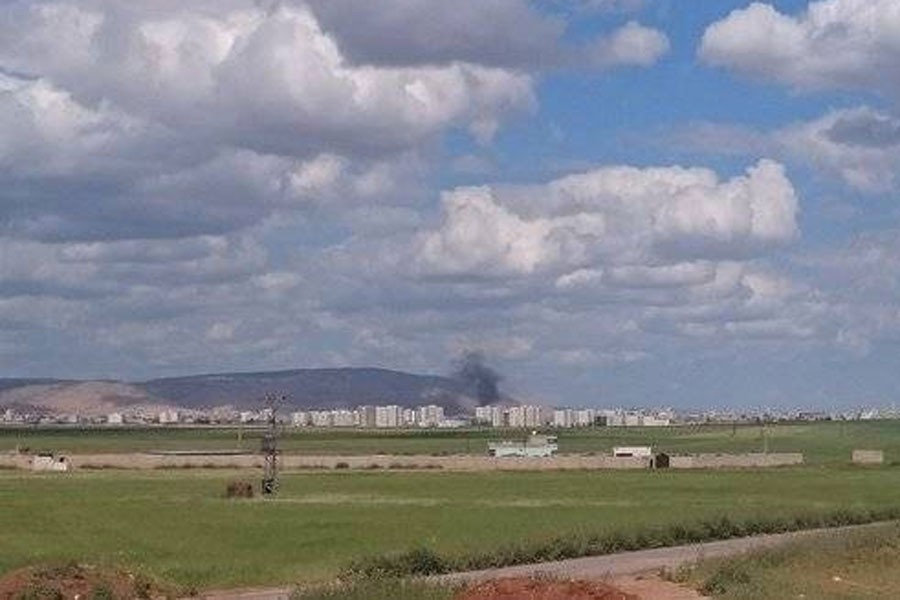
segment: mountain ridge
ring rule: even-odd
[[[91,415],[128,407],[200,409],[228,406],[238,409],[259,409],[267,392],[286,395],[286,408],[295,410],[348,408],[369,404],[394,404],[406,407],[435,403],[451,413],[467,412],[479,404],[477,383],[438,375],[424,375],[377,367],[335,367],[330,368],[304,368],[269,371],[220,372],[132,381],[106,379],[0,378],[0,408],[30,409],[39,412],[72,413]]]

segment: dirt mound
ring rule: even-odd
[[[33,567],[17,570],[0,577],[0,600],[129,600],[139,598],[152,598],[169,597],[169,592],[142,576],[122,571],[109,571],[86,565],[68,564],[69,565]]]
[[[489,581],[470,588],[458,595],[455,600],[640,600],[636,595],[626,593],[602,582],[590,581],[568,581],[533,578],[509,578]]]

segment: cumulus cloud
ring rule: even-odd
[[[627,65],[640,66],[650,66],[668,52],[670,47],[668,38],[660,31],[642,26],[634,22],[630,22],[609,36],[595,41],[591,44],[589,52],[589,59],[592,64],[599,66]]]
[[[426,0],[392,0],[375,3],[362,3],[351,0],[312,0],[313,9],[328,31],[333,32],[350,59],[358,63],[398,65],[439,64],[462,61],[507,68],[533,70],[572,65],[608,68],[624,65],[649,66],[668,51],[668,39],[662,32],[632,23],[596,38],[585,45],[566,41],[566,23],[561,17],[542,13],[526,0],[466,0],[450,3],[437,3]],[[591,10],[623,10],[636,8],[635,2],[605,1],[591,6]]]
[[[776,156],[783,160],[812,167],[828,178],[836,178],[855,190],[867,193],[887,193],[897,188],[896,172],[900,166],[900,119],[890,113],[863,106],[832,110],[813,120],[794,123],[769,131],[719,123],[698,123],[680,128],[669,136],[669,141],[682,148],[722,154],[757,156],[762,154]]]
[[[113,5],[81,5],[74,3],[22,3],[13,8],[0,37],[0,62],[7,69],[47,78],[73,95],[78,102],[92,106],[106,100],[133,114],[175,127],[188,126],[200,135],[265,152],[308,154],[327,149],[347,153],[402,149],[451,125],[482,127],[497,122],[508,111],[527,109],[533,102],[530,78],[525,74],[463,62],[433,67],[356,67],[347,62],[335,40],[323,31],[315,16],[301,5],[283,5],[268,12],[248,4],[242,9],[223,10],[219,15],[182,8],[163,15],[150,10],[147,15],[115,10]]]
[[[562,19],[540,14],[526,0],[464,0],[452,3],[432,2],[425,0],[390,0],[374,3],[351,0],[312,0],[311,6],[327,31],[333,32],[350,59],[360,63],[397,65],[438,64],[461,61],[515,68],[530,68],[556,63],[562,50],[561,42],[566,26]]]
[[[616,264],[643,263],[681,257],[740,256],[789,241],[796,235],[797,197],[780,164],[765,160],[748,170],[746,175],[722,182],[714,172],[705,169],[609,167],[566,177],[542,186],[526,188],[461,188],[443,197],[444,219],[439,229],[422,235],[417,253],[421,269],[438,274],[512,275],[572,271],[601,261]]]
[[[88,2],[14,2],[5,7],[0,30],[0,182],[8,192],[0,208],[0,234],[41,239],[114,239],[219,235],[253,226],[277,212],[313,205],[368,202],[403,203],[419,190],[425,169],[420,155],[437,137],[454,128],[463,128],[486,144],[506,118],[534,107],[532,75],[473,62],[410,66],[362,66],[352,64],[304,3],[285,3],[267,7],[249,2],[127,4],[99,0]]]
[[[709,26],[703,36],[699,52],[701,58],[709,64],[725,67],[750,76],[774,81],[800,89],[876,89],[895,101],[900,98],[900,47],[897,43],[897,31],[900,26],[900,5],[893,0],[820,0],[811,3],[806,10],[796,15],[782,14],[770,4],[756,2],[745,8],[736,10],[723,19]]]

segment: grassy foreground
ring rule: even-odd
[[[54,476],[12,471],[0,472],[0,572],[28,564],[74,560],[140,569],[160,579],[198,588],[330,580],[353,559],[425,547],[449,558],[499,551],[513,544],[528,548],[573,534],[603,536],[614,533],[628,536],[654,528],[689,527],[725,516],[734,521],[783,518],[848,510],[896,509],[900,469],[801,468],[763,471],[700,472],[541,472],[511,473],[311,472],[286,475],[277,499],[228,500],[223,497],[226,483],[233,478],[259,475],[224,471],[78,472]]]
[[[558,431],[561,453],[607,453],[616,445],[650,445],[671,453],[720,452],[758,452],[767,447],[771,452],[803,452],[808,464],[840,464],[849,462],[852,450],[856,448],[883,449],[888,462],[900,462],[900,421],[871,421],[867,422],[828,422],[751,426],[708,425],[659,428],[596,428]],[[109,453],[160,450],[213,450],[232,449],[258,451],[261,433],[260,429],[218,428],[146,428],[6,427],[0,429],[0,452],[22,448],[73,453]],[[480,429],[456,430],[327,430],[286,428],[279,443],[287,453],[335,454],[485,454],[489,440],[522,437],[523,431]]]
[[[820,600],[849,600],[896,599],[900,591],[900,525],[892,524],[854,532],[821,536],[814,540],[803,540],[775,549],[751,553],[737,558],[709,561],[679,573],[679,578],[692,584],[708,595],[727,600],[781,600],[785,598],[804,598]]]

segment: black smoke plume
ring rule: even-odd
[[[500,401],[499,383],[502,378],[499,374],[487,365],[484,355],[477,351],[469,351],[461,358],[453,377],[465,383],[469,390],[474,393],[480,405],[488,405]]]

